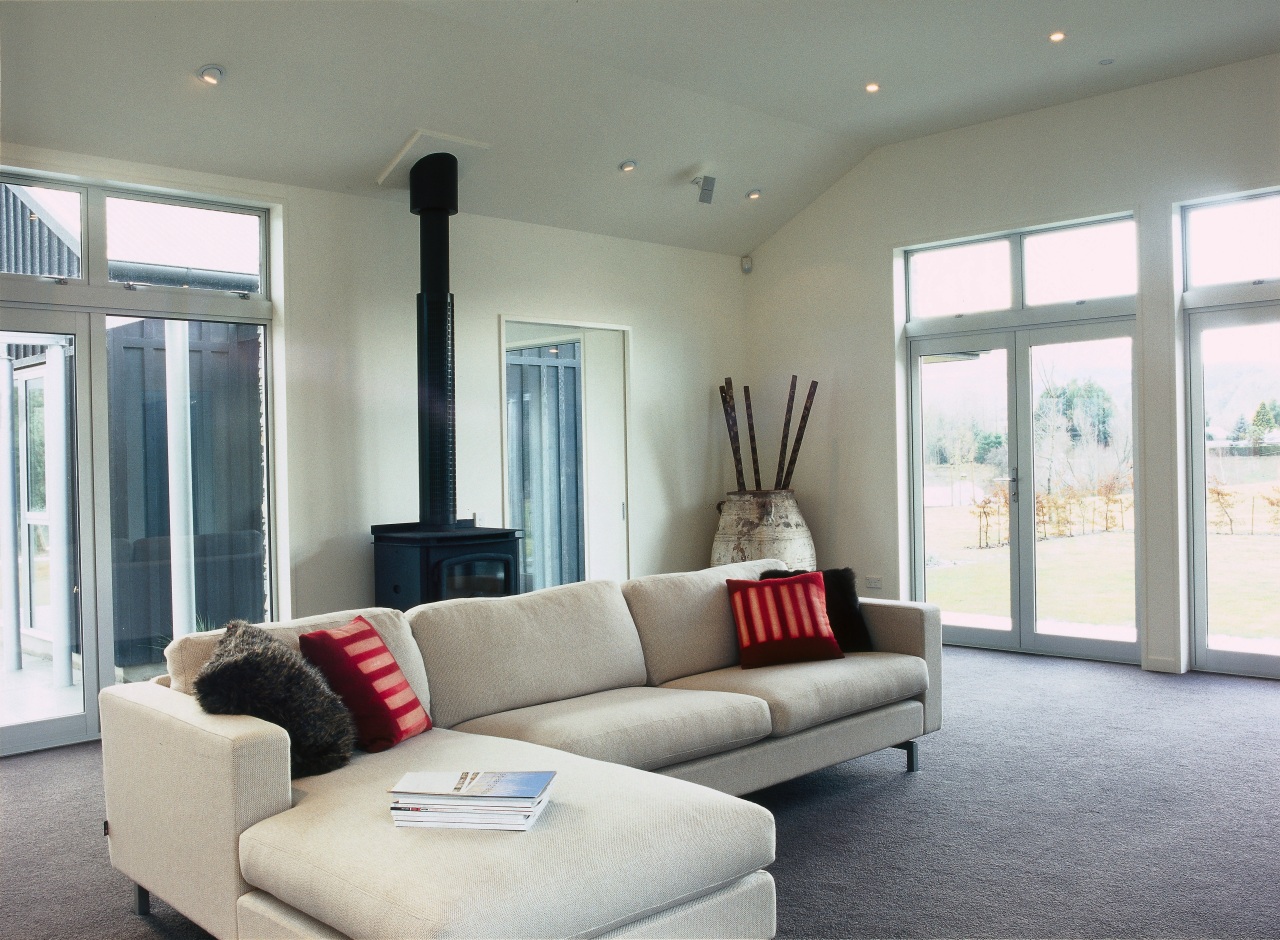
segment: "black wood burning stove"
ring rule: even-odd
[[[410,210],[420,217],[421,291],[418,295],[417,342],[420,521],[372,526],[375,554],[375,604],[404,610],[421,603],[458,597],[501,596],[519,592],[519,530],[477,527],[469,520],[456,519],[456,469],[454,385],[453,298],[449,288],[448,217],[458,212],[457,161],[453,154],[439,153],[421,158],[410,173]]]

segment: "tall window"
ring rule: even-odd
[[[97,689],[108,683],[144,679],[164,671],[164,648],[175,636],[221,626],[231,619],[262,621],[273,613],[268,376],[270,327],[265,210],[14,175],[0,177],[0,437],[6,444],[0,475],[0,715],[4,753],[95,737]]]
[[[1132,298],[1137,286],[1136,227],[1130,218],[1003,235],[905,252],[912,369],[913,545],[915,596],[941,606],[947,642],[1127,660],[1137,659],[1132,430]]]
[[[1192,454],[1195,664],[1201,668],[1280,677],[1280,465],[1280,260],[1280,194],[1273,193],[1185,207],[1183,211],[1184,252],[1190,332],[1190,449]]]

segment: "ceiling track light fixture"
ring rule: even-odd
[[[225,77],[226,71],[223,67],[215,64],[209,64],[198,69],[196,73],[197,77],[204,83],[215,86],[221,84]]]
[[[619,171],[625,174],[632,174],[637,168],[637,163],[633,160],[625,160],[618,165]]]
[[[691,183],[699,188],[698,202],[706,204],[711,204],[716,181],[715,177],[705,174],[692,178]]]

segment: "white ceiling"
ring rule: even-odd
[[[0,130],[7,142],[399,200],[413,155],[449,148],[460,158],[462,211],[692,248],[743,255],[761,243],[877,146],[1280,51],[1280,0],[419,0],[415,2],[0,2]],[[413,133],[421,130],[445,136],[422,139],[381,186],[377,180]],[[193,72],[208,62],[225,66],[228,80],[215,89],[199,83]],[[717,178],[714,202],[701,205],[689,180],[703,171]],[[636,159],[639,170],[625,178],[616,168],[623,159]],[[1046,39],[1057,28],[1068,34],[1060,45]],[[862,90],[872,80],[883,86],[875,96]],[[764,191],[757,203],[744,198],[753,187]]]

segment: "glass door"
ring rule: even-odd
[[[1280,307],[1199,313],[1192,316],[1190,385],[1192,427],[1198,430],[1191,442],[1193,473],[1195,664],[1197,668],[1280,678],[1280,367]]]
[[[1028,498],[1021,521],[1023,538],[1022,581],[1028,585],[1021,614],[1024,649],[1110,660],[1137,661],[1132,392],[1132,340],[1125,325],[1105,336],[1106,328],[1090,327],[1088,339],[1079,339],[1080,329],[1023,331],[1019,336],[1019,363],[1027,372],[1019,382],[1020,414],[1024,415],[1020,465]]]
[[[83,628],[93,622],[92,497],[88,402],[89,351],[87,317],[0,309],[0,435],[5,445],[0,466],[0,656],[0,754],[83,740],[95,733],[99,662],[95,630]]]
[[[1132,422],[1132,342],[1127,324],[1096,324],[1086,327],[1041,328],[913,341],[915,508],[914,554],[916,597],[941,606],[945,642],[1122,661],[1137,661]]]
[[[917,343],[916,396],[920,433],[915,437],[917,583],[923,585],[923,598],[942,607],[945,632],[957,642],[978,642],[986,647],[1018,648],[1013,613],[1017,606],[1014,558],[1019,533],[1015,523],[1016,493],[1010,468],[1011,357],[1012,335],[1000,334],[975,343],[936,340]]]

